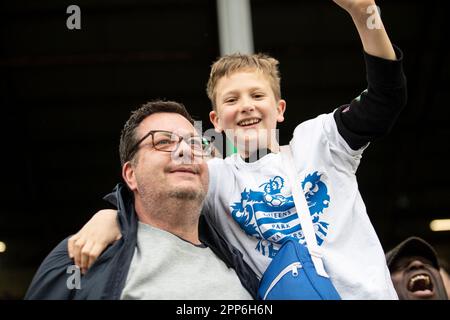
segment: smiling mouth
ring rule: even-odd
[[[187,173],[194,174],[194,175],[198,173],[199,172],[195,169],[187,166],[182,166],[184,167],[172,168],[174,169],[170,170],[170,173]]]
[[[433,284],[430,276],[426,274],[420,274],[413,276],[408,282],[407,287],[408,291],[412,292],[413,294],[420,295],[432,295],[433,293]]]
[[[180,170],[176,170],[171,173],[184,173],[195,174],[195,173],[191,171]]]
[[[255,118],[251,118],[253,119],[248,119],[242,120],[237,123],[240,126],[245,127],[254,125],[259,123],[260,121],[261,123],[261,119]]]
[[[189,170],[173,170],[175,171],[171,171],[171,173],[178,173],[189,174],[196,175],[197,173],[193,171]]]

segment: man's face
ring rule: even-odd
[[[439,272],[428,259],[418,256],[405,256],[397,259],[391,268],[391,277],[400,300],[414,300],[427,299],[434,300],[447,299],[447,298],[442,278]]]
[[[185,142],[184,138],[176,151],[172,152],[167,152],[155,150],[152,145],[152,136],[150,135],[140,144],[140,148],[136,154],[134,159],[129,166],[130,170],[126,173],[128,186],[142,199],[143,203],[153,203],[162,197],[168,197],[176,199],[187,199],[203,201],[208,188],[208,171],[206,163],[201,157],[194,157],[189,146]],[[176,113],[155,113],[144,119],[138,127],[136,133],[137,139],[141,138],[151,130],[163,130],[173,132],[183,137],[198,135],[189,121],[182,116]]]
[[[450,277],[448,273],[442,268],[441,267],[440,272],[441,276],[443,280],[443,282],[447,292],[447,297],[450,298]]]
[[[250,153],[255,145],[258,149],[263,148],[270,147],[274,137],[277,123],[284,121],[285,101],[283,100],[276,101],[273,91],[268,80],[261,72],[253,71],[238,71],[228,76],[224,76],[217,82],[216,91],[216,110],[210,112],[210,119],[217,131],[224,131],[229,139],[235,143],[242,155],[244,149],[250,144]]]

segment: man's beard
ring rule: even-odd
[[[203,190],[196,190],[185,188],[180,188],[176,190],[171,190],[167,193],[169,198],[173,198],[181,200],[197,200],[202,201],[204,197],[204,193]]]
[[[157,189],[152,186],[150,186],[140,179],[137,179],[138,188],[141,198],[145,207],[150,207],[157,208],[162,201],[171,199],[176,201],[177,200],[184,200],[193,201],[198,200],[195,202],[201,203],[204,199],[206,195],[206,191],[202,187],[198,188],[188,187],[176,187],[169,190],[165,190]]]

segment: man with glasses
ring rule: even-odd
[[[120,156],[122,167],[122,176],[127,186],[119,184],[112,193],[105,198],[118,207],[118,218],[122,237],[105,251],[84,276],[75,267],[67,252],[67,239],[61,242],[46,258],[35,275],[26,295],[26,299],[223,299],[254,299],[258,282],[255,275],[244,261],[238,251],[230,246],[209,222],[207,217],[199,214],[208,189],[208,169],[205,161],[210,152],[208,141],[195,132],[192,119],[182,104],[168,101],[155,101],[146,104],[134,112],[123,128],[120,141]]]

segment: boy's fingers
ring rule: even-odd
[[[84,245],[85,241],[84,239],[78,238],[80,239],[76,239],[73,243],[73,256],[75,265],[76,265],[79,267],[81,267],[81,251]]]
[[[97,259],[101,253],[104,249],[104,246],[97,243],[92,247],[89,257],[88,266],[89,269],[92,265]]]
[[[88,267],[89,257],[93,244],[91,241],[87,241],[89,242],[86,242],[81,250],[81,261],[80,268],[81,268],[83,273],[85,273]]]
[[[68,253],[70,258],[73,259],[74,255],[74,243],[77,238],[77,235],[74,235],[70,237],[68,241]]]

